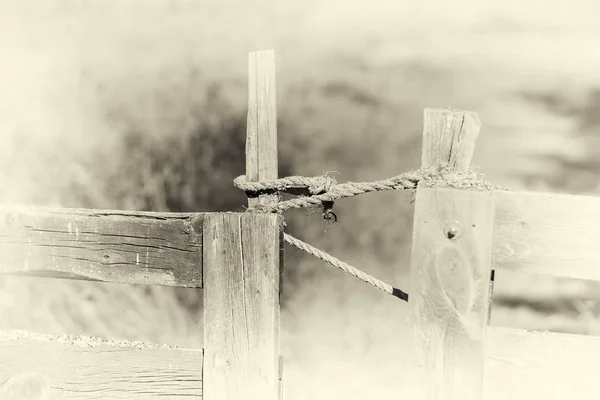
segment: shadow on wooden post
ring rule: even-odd
[[[409,303],[411,327],[414,335],[417,365],[413,366],[418,376],[417,399],[454,400],[477,400],[481,399],[484,360],[483,345],[485,327],[487,323],[494,212],[494,196],[492,192],[480,192],[472,190],[422,188],[417,190],[413,237],[410,296]],[[425,114],[422,167],[448,161],[457,172],[469,168],[480,126],[477,115],[469,112],[426,109]]]

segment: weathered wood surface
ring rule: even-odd
[[[247,121],[246,160],[246,176],[249,181],[256,181],[274,179],[278,179],[277,130],[276,85],[275,58],[273,49],[249,53],[249,97]],[[261,204],[268,204],[277,201],[277,195],[272,193],[262,194],[257,198],[249,198],[248,202],[249,208]]]
[[[528,400],[533,399],[556,400],[572,399],[583,400],[597,400],[600,393],[600,337],[542,332],[530,332],[514,329],[488,327],[486,335],[484,400]]]
[[[18,331],[0,331],[0,399],[33,399],[40,400],[73,399],[81,400],[90,399],[198,399],[202,397],[202,349],[183,349],[138,342],[119,341],[85,337],[43,335]]]
[[[578,196],[563,194],[525,192],[495,191],[496,203],[493,258],[493,266],[497,269],[507,269],[532,273],[542,273],[565,277],[600,280],[600,197]]]
[[[279,396],[279,312],[280,248],[282,241],[282,217],[272,214],[228,214],[208,214],[204,221],[204,272],[205,276],[204,297],[204,347],[205,353],[204,376],[204,396],[208,399],[249,400],[277,400]]]
[[[224,399],[274,400],[283,397],[282,360],[279,354],[280,292],[283,257],[283,233],[281,217],[274,215],[229,215],[207,216],[204,227],[205,299],[205,341],[206,360],[205,371],[205,392],[207,398]],[[276,97],[274,52],[270,50],[249,53],[249,99],[246,150],[246,177],[252,181],[278,178]],[[266,192],[248,199],[249,207],[277,202],[279,197],[273,192]]]
[[[1,206],[0,211],[0,273],[44,277],[49,277],[101,281],[118,283],[192,287],[202,287],[202,227],[203,213],[159,213],[98,210],[41,208],[17,206]]]
[[[489,305],[491,252],[493,229],[494,201],[493,193],[429,188],[419,188],[417,192],[414,218],[409,307],[409,317],[414,339],[415,397],[419,399],[480,400],[483,374],[483,342]],[[422,167],[449,161],[457,172],[469,168],[480,125],[477,115],[469,112],[427,109],[425,115]]]
[[[480,119],[476,113],[465,111],[426,108],[424,112],[424,123],[421,167],[432,166],[440,162],[448,162],[458,171],[466,170],[470,167],[476,143],[481,126]]]
[[[409,302],[411,310],[412,324],[417,340],[417,356],[422,369],[419,386],[423,391],[423,399],[448,399],[479,400],[482,388],[483,360],[483,341],[489,306],[489,291],[493,219],[493,193],[485,192],[464,191],[453,189],[421,189],[417,191],[413,241],[411,287]]]

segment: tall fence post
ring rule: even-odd
[[[276,214],[244,213],[209,214],[204,220],[204,298],[205,332],[204,397],[208,400],[276,400],[280,398],[280,374],[279,342],[280,308],[279,303],[283,240],[282,217]],[[249,59],[249,101],[246,152],[246,175],[249,180],[277,179],[277,133],[274,51],[251,52]],[[265,193],[256,198],[249,198],[249,207],[277,201],[277,194]]]
[[[409,307],[410,320],[415,345],[418,380],[418,399],[437,400],[481,400],[484,354],[483,349],[485,327],[487,323],[494,210],[494,196],[492,192],[438,188],[419,188],[417,191],[414,222]],[[422,167],[448,162],[458,171],[469,169],[480,125],[477,115],[470,112],[430,109],[425,109],[424,121]]]

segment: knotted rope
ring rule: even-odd
[[[328,176],[307,177],[301,176],[292,176],[273,180],[255,181],[248,181],[245,175],[242,175],[234,179],[234,185],[239,188],[247,192],[256,192],[270,190],[283,191],[287,191],[290,189],[301,189],[306,188],[311,195],[315,195],[328,192],[336,183],[335,179]]]
[[[450,164],[444,163],[439,165],[408,172],[388,179],[369,182],[349,182],[337,184],[335,180],[327,175],[312,177],[294,176],[278,179],[255,182],[247,180],[244,175],[237,177],[234,181],[234,185],[249,194],[256,194],[262,191],[292,192],[302,189],[307,191],[309,195],[296,198],[272,204],[260,205],[246,210],[250,212],[277,213],[296,208],[314,208],[321,207],[330,212],[335,200],[339,199],[377,191],[408,190],[414,193],[417,187],[447,187],[478,190],[497,190],[502,188],[489,182],[482,180],[477,169],[473,167],[466,171],[455,172]],[[408,302],[408,294],[356,268],[349,265],[325,252],[314,247],[288,234],[284,234],[284,241],[306,252],[315,256],[379,289]]]
[[[244,175],[237,177],[234,181],[235,186],[247,192],[270,190],[285,192],[292,188],[296,189],[305,188],[313,195],[300,197],[268,205],[260,205],[246,211],[269,212],[275,213],[297,208],[313,208],[321,206],[325,202],[332,202],[339,199],[377,191],[408,190],[415,191],[418,185],[429,187],[442,187],[467,188],[479,190],[496,190],[500,187],[480,179],[478,172],[475,168],[460,172],[455,172],[449,164],[441,164],[441,165],[408,172],[388,179],[369,182],[350,182],[337,184],[333,178],[327,176],[307,177],[295,176],[267,181],[255,182],[248,181]]]

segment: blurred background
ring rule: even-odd
[[[600,38],[600,3],[590,0],[503,1],[313,0],[298,1],[228,0],[129,0],[4,1],[0,7],[0,166],[0,202],[53,206],[163,211],[242,211],[247,199],[231,182],[244,171],[248,51],[275,48],[277,69],[280,176],[333,173],[338,181],[382,179],[419,167],[423,109],[429,106],[477,111],[483,124],[473,161],[490,181],[509,188],[595,195],[600,192],[600,55],[597,49]],[[389,399],[399,397],[407,335],[406,324],[407,305],[288,246],[286,253],[282,311],[282,346],[286,399]],[[202,347],[202,291],[197,290],[9,277],[0,277],[0,328],[100,336]],[[297,210],[286,214],[288,232],[402,289],[408,290],[413,208],[403,192],[371,194],[335,203],[340,223],[327,226],[320,215]],[[599,287],[589,282],[497,272],[492,325],[598,335]]]

